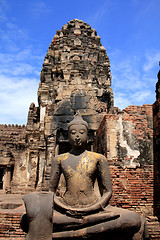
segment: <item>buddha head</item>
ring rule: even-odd
[[[74,118],[68,125],[68,130],[69,140],[72,146],[72,147],[81,148],[85,147],[88,139],[88,123],[82,119],[82,118],[78,110],[77,112],[74,117]]]

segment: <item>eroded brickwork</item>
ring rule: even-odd
[[[160,72],[159,70],[158,77],[158,81],[156,85],[156,100],[154,104],[153,103],[154,128],[154,178],[155,176],[154,183],[154,197],[155,213],[159,218],[160,220]]]
[[[153,216],[153,195],[154,191],[153,180],[153,166],[147,166],[144,168],[123,168],[120,166],[118,166],[113,162],[114,160],[110,163],[110,170],[113,186],[113,196],[111,200],[111,204],[116,206],[133,210],[145,216],[145,217],[152,216]]]
[[[109,110],[113,104],[113,95],[111,87],[111,78],[109,58],[107,56],[105,48],[101,45],[100,38],[96,33],[95,29],[91,29],[90,25],[79,20],[76,19],[71,21],[60,30],[54,37],[47,53],[41,73],[41,83],[38,92],[39,102],[42,107],[54,104],[60,101],[60,103],[56,105],[57,115],[64,115],[65,110],[69,115],[73,115],[77,109],[81,109],[82,111],[90,109],[94,109],[98,112]],[[98,105],[94,103],[99,103]]]
[[[109,161],[112,181],[113,183],[113,196],[111,202],[114,205],[126,208],[129,208],[141,213],[146,216],[153,216],[153,201],[154,187],[153,164],[153,126],[152,105],[145,105],[141,106],[130,106],[123,110],[113,114],[107,114],[104,118],[97,132],[95,143],[95,150],[105,155]]]
[[[26,147],[25,139],[26,133],[26,128],[25,126],[11,125],[0,125],[0,172],[1,170],[0,181],[1,185],[0,188],[4,190],[8,194],[11,190],[11,186],[15,184],[14,183],[16,177],[15,173],[16,173],[20,163],[22,162],[24,154]],[[18,173],[21,174],[21,171]],[[21,168],[23,167],[22,165]]]
[[[0,227],[0,239],[10,239],[15,240],[13,239],[20,240],[24,240],[26,235],[20,228],[20,219],[22,214],[20,213],[0,213],[0,218],[1,222]]]
[[[153,165],[153,116],[152,105],[148,105],[144,104],[143,106],[130,106],[123,110],[113,114],[106,114],[102,122],[101,123],[96,135],[95,142],[95,147],[94,145],[95,150],[102,153],[109,159],[117,158],[122,161],[121,165],[124,167],[139,167],[145,165]]]

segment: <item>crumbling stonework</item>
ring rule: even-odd
[[[102,153],[106,156],[109,162],[113,187],[112,205],[120,206],[121,207],[134,209],[147,217],[153,215],[153,201],[154,189],[153,182],[154,184],[153,169],[153,128],[152,105],[144,105],[142,106],[130,106],[123,110],[113,114],[106,114],[97,132],[95,139],[95,151]]]
[[[110,63],[105,49],[101,44],[100,39],[95,30],[86,23],[77,19],[74,19],[63,26],[61,30],[56,33],[50,45],[42,68],[38,93],[38,107],[32,102],[29,109],[28,120],[26,126],[0,125],[0,188],[7,193],[22,193],[41,190],[48,190],[48,185],[52,158],[56,155],[70,150],[70,146],[68,142],[67,127],[67,123],[72,120],[75,113],[78,109],[89,125],[89,133],[88,150],[96,151],[105,155],[109,161],[112,181],[113,181],[113,196],[111,201],[112,205],[133,209],[147,217],[153,239],[159,239],[160,231],[158,220],[153,215],[160,216],[160,199],[159,195],[160,183],[160,166],[159,162],[160,150],[159,145],[160,123],[160,72],[158,75],[158,82],[156,88],[157,99],[153,106],[153,112],[152,114],[152,105],[134,106],[130,106],[122,111],[113,106],[113,94],[111,86],[111,80]],[[8,216],[4,216],[4,222],[9,223]],[[153,139],[153,115],[154,113],[154,142]],[[153,141],[154,143],[154,159],[153,156]]]
[[[24,165],[26,164],[22,165],[26,147],[25,139],[26,133],[26,129],[25,125],[21,126],[15,125],[0,125],[0,188],[5,190],[6,192],[10,193],[11,189],[11,188],[14,184],[14,180],[16,185],[16,176],[17,170],[19,167],[19,178],[23,177],[23,167],[27,167]],[[18,167],[18,166],[21,162],[21,166]]]
[[[148,105],[144,104],[143,106],[130,106],[123,110],[113,114],[106,114],[97,131],[95,141],[95,151],[103,153],[108,159],[118,158],[122,160],[121,167],[142,167],[145,165],[153,165],[153,118],[152,105]]]
[[[39,104],[41,108],[41,119],[43,119],[45,114],[44,108],[46,108],[57,116],[62,116],[67,115],[69,118],[64,120],[70,120],[69,116],[74,114],[77,109],[80,109],[82,113],[88,112],[87,118],[88,117],[102,111],[108,112],[113,105],[113,95],[111,87],[111,78],[109,58],[106,54],[105,48],[101,45],[100,38],[94,29],[93,29],[87,24],[82,21],[76,19],[71,21],[60,30],[54,37],[45,58],[41,74],[41,80],[38,93]],[[50,107],[56,105],[53,111]],[[91,128],[95,128],[90,122]]]
[[[158,81],[156,85],[156,100],[154,104],[153,105],[153,117],[154,135],[154,207],[155,215],[157,215],[160,220],[160,70],[157,76],[158,77]]]
[[[21,224],[19,224],[22,213],[9,213],[3,212],[5,213],[0,213],[1,224],[0,225],[0,239],[2,240],[6,239],[17,240],[24,240],[26,239],[25,235],[26,235],[19,226]]]

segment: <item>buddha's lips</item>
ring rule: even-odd
[[[76,139],[75,142],[76,140],[76,144],[78,144],[78,145],[82,143],[81,139]]]

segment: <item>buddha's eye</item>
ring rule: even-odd
[[[72,129],[71,134],[75,135],[73,134],[76,134],[76,132],[77,131],[73,130]]]
[[[82,130],[81,129],[80,134],[83,134],[85,132]]]

